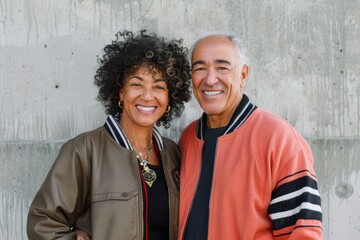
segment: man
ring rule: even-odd
[[[263,240],[274,239],[322,239],[322,216],[317,181],[313,167],[313,156],[307,142],[285,120],[252,104],[243,92],[248,75],[248,65],[246,57],[236,38],[219,35],[211,35],[197,41],[192,54],[192,80],[194,94],[204,112],[202,117],[188,126],[184,131],[179,141],[182,154],[179,224],[179,239],[190,240],[208,239],[245,240],[259,239]]]

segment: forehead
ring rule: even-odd
[[[134,75],[146,75],[161,76],[161,77],[163,76],[163,72],[158,69],[154,64],[148,63],[143,63],[134,73]]]
[[[193,51],[192,58],[192,63],[199,62],[197,61],[202,61],[206,63],[210,62],[214,62],[218,60],[226,60],[230,62],[235,62],[239,61],[239,56],[237,47],[230,40],[223,36],[216,35],[210,36],[203,39],[196,45]]]

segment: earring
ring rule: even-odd
[[[165,113],[166,113],[170,112],[171,108],[170,105],[168,105],[166,110]]]
[[[124,102],[119,100],[118,104],[121,110],[124,106]]]

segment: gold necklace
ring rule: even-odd
[[[141,152],[137,152],[135,148],[133,147],[126,134],[120,122],[120,126],[122,130],[132,149],[134,150],[136,154],[136,158],[138,159],[140,166],[142,166],[142,173],[144,180],[150,188],[151,187],[152,187],[153,182],[155,181],[157,176],[154,170],[150,169],[148,166],[150,155],[153,149],[152,150],[152,146],[153,140],[152,142],[152,137],[150,137],[149,143],[147,147],[143,150],[146,152],[146,156],[144,158],[143,155]]]
[[[145,149],[146,153],[147,153],[145,157],[142,156],[144,155],[140,152],[136,152],[135,148],[136,156],[140,163],[143,169],[142,172],[144,180],[148,185],[150,188],[157,177],[155,171],[151,169],[148,167],[149,159],[150,155],[152,151],[152,139],[150,139],[149,144]]]

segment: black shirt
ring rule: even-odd
[[[149,236],[149,240],[169,240],[169,204],[168,191],[165,177],[162,164],[158,166],[152,165],[147,165],[153,170],[154,170],[157,176],[151,187],[146,184],[148,193],[148,216]]]
[[[201,171],[196,192],[186,227],[184,236],[184,240],[207,240],[208,228],[209,206],[211,191],[213,172],[217,138],[222,135],[226,129],[226,127],[216,128],[207,128],[206,126],[204,133],[204,138],[205,144],[203,150]]]

